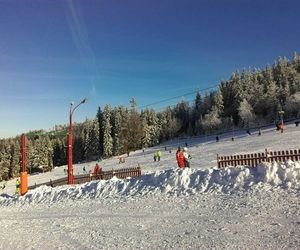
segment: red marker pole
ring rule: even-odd
[[[28,176],[26,166],[26,137],[23,133],[21,138],[22,144],[22,167],[20,175],[20,189],[21,195],[25,195],[28,191]]]

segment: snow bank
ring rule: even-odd
[[[186,169],[182,170],[178,169],[170,169],[149,174],[144,175],[139,178],[129,178],[121,180],[116,178],[109,180],[94,181],[86,184],[70,186],[63,186],[54,188],[43,186],[29,192],[24,197],[4,195],[0,195],[0,205],[8,205],[14,203],[32,203],[55,202],[67,199],[87,199],[117,197],[125,197],[150,194],[157,195],[165,194],[174,196],[210,192],[219,192],[230,193],[238,191],[246,191],[250,189],[267,190],[274,188],[293,189],[300,189],[300,162],[287,161],[286,163],[265,163],[253,168],[243,166],[237,167],[229,167],[222,169],[213,168],[204,170]]]

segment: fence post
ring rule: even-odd
[[[138,168],[137,166],[138,170],[138,176],[141,176],[141,168],[139,162],[138,164]]]
[[[269,162],[269,154],[267,148],[265,148],[265,156],[266,162]]]
[[[217,164],[218,168],[220,168],[219,155],[218,153],[217,155]]]
[[[112,176],[116,175],[115,174],[114,168],[112,168]]]

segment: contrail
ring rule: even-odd
[[[96,87],[95,89],[96,82],[100,77],[96,62],[96,58],[93,50],[90,45],[88,35],[84,21],[80,12],[80,8],[76,7],[73,0],[67,0],[68,7],[67,16],[69,26],[74,43],[77,48],[81,58],[89,74],[91,87],[90,94],[92,95],[96,95]]]

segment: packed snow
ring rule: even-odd
[[[290,124],[284,132],[280,133],[271,127],[262,130],[262,136],[258,136],[256,130],[249,135],[241,131],[234,134],[235,140],[231,141],[232,133],[221,135],[218,144],[215,140],[215,136],[177,139],[155,147],[130,153],[124,164],[119,164],[117,157],[99,162],[104,171],[113,168],[133,167],[140,163],[143,176],[135,178],[103,180],[72,186],[67,185],[53,188],[44,186],[31,190],[24,196],[14,195],[14,180],[9,182],[8,186],[0,196],[1,225],[0,234],[0,249],[162,249],[205,249],[209,248],[242,249],[297,249],[300,244],[300,205],[299,201],[300,181],[300,162],[281,162],[263,163],[255,168],[244,166],[221,168],[216,168],[216,154],[226,155],[259,152],[263,152],[266,147],[270,150],[291,149],[300,149],[300,129]],[[192,157],[191,168],[182,170],[177,167],[175,153],[177,146],[187,144]],[[55,168],[52,172],[29,176],[29,186],[65,176],[64,166]],[[92,170],[95,162],[74,165],[75,173],[82,173],[83,165]],[[161,161],[153,161],[153,154],[159,148],[163,153]]]

